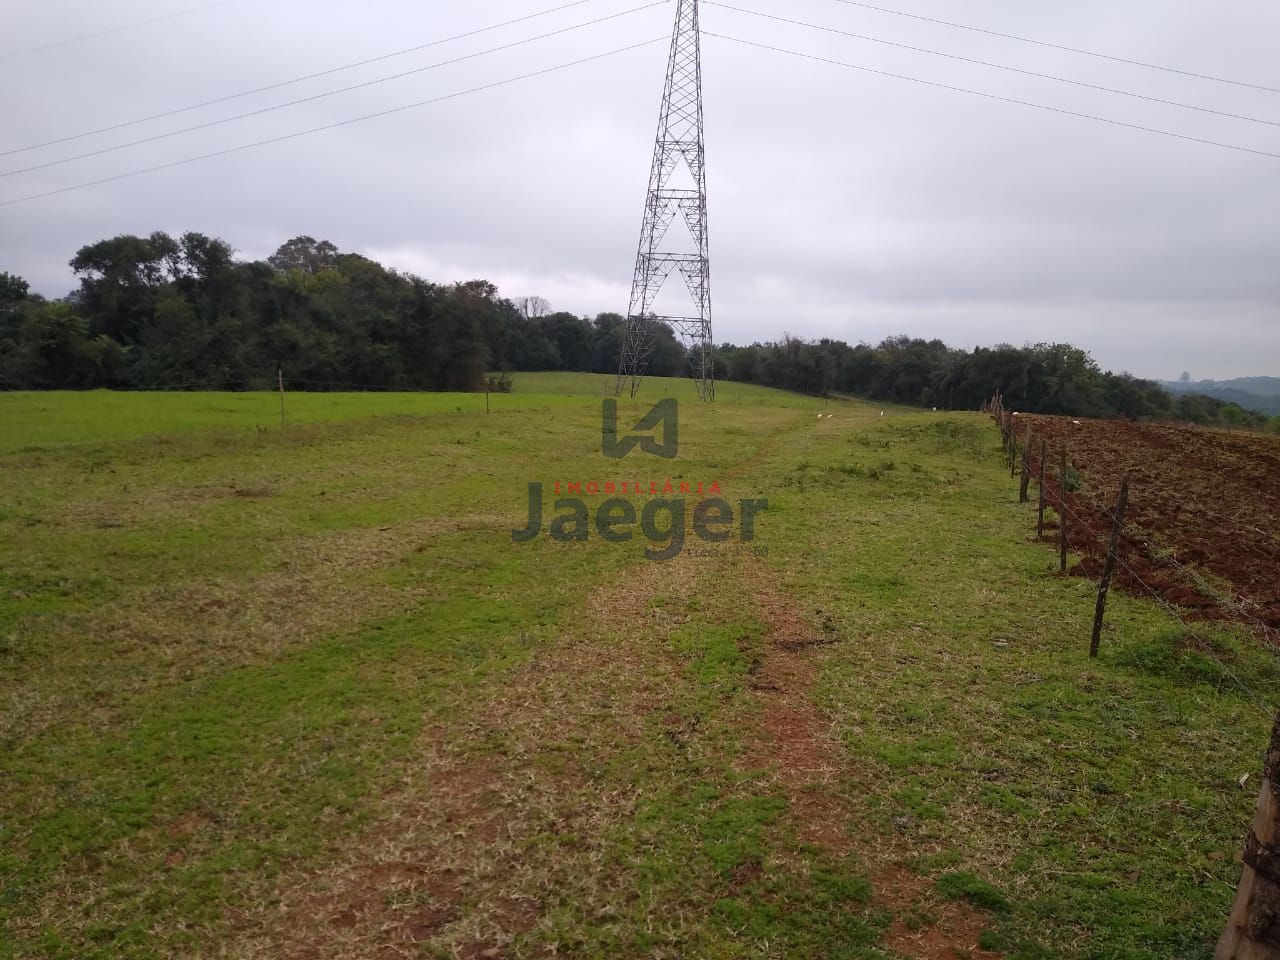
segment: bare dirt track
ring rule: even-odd
[[[1025,440],[1028,423],[1032,429],[1033,474],[1038,472],[1041,441],[1048,440],[1046,489],[1050,505],[1057,504],[1061,489],[1057,468],[1064,447],[1080,481],[1069,497],[1069,543],[1084,558],[1075,571],[1090,578],[1099,574],[1112,524],[1112,513],[1123,477],[1130,479],[1130,497],[1116,585],[1142,595],[1149,588],[1196,619],[1240,621],[1270,635],[1280,624],[1280,439],[1190,427],[1024,415],[1016,420],[1019,440]]]

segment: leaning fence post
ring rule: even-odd
[[[1090,658],[1096,658],[1099,652],[1101,636],[1108,595],[1115,567],[1119,542],[1123,529],[1123,522],[1129,494],[1129,481],[1127,476],[1122,483],[1115,511],[1114,523],[1098,593],[1090,649]]]
[[[1068,452],[1064,444],[1061,461],[1061,467],[1059,475],[1060,487],[1059,512],[1060,544],[1060,573],[1066,574],[1067,569],[1068,547],[1068,532],[1067,515],[1068,481],[1067,477],[1068,465]]]
[[[1044,520],[1046,504],[1045,481],[1046,463],[1048,448],[1047,441],[1041,440],[1038,486],[1038,504],[1037,541],[1044,537]]]
[[[1243,854],[1243,870],[1236,900],[1226,928],[1217,946],[1215,960],[1274,960],[1280,956],[1280,713],[1273,728],[1255,820]]]

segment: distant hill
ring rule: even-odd
[[[1280,377],[1246,377],[1223,381],[1204,380],[1200,381],[1163,381],[1162,386],[1176,394],[1202,394],[1227,402],[1235,403],[1245,409],[1273,415],[1280,415]]]

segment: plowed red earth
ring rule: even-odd
[[[1040,439],[1049,440],[1046,489],[1050,504],[1056,504],[1060,491],[1057,467],[1065,444],[1071,465],[1080,475],[1080,489],[1069,494],[1068,539],[1072,549],[1084,558],[1074,572],[1087,577],[1100,576],[1120,485],[1126,474],[1130,480],[1130,498],[1115,585],[1137,595],[1152,590],[1180,608],[1189,619],[1242,621],[1268,634],[1280,626],[1280,440],[1251,434],[1220,432],[1191,427],[1021,415],[1014,420],[1020,441],[1032,425],[1033,472],[1038,472]]]

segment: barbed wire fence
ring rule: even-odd
[[[1274,655],[1280,656],[1275,627],[1263,617],[1269,612],[1261,603],[1237,591],[1230,582],[1208,584],[1202,572],[1178,560],[1176,546],[1165,542],[1152,531],[1142,530],[1140,540],[1117,512],[1070,462],[1064,443],[1055,448],[1047,437],[1035,437],[1034,422],[1029,420],[1027,434],[1020,440],[1014,415],[1004,409],[999,393],[982,410],[990,414],[1000,428],[1011,475],[1018,476],[1017,465],[1022,463],[1019,502],[1029,502],[1028,490],[1030,483],[1039,481],[1040,502],[1058,513],[1059,535],[1065,557],[1067,543],[1082,556],[1098,556],[1123,570],[1128,582],[1155,601],[1203,656],[1207,657],[1246,699],[1271,715],[1276,707],[1254,689],[1219,655],[1217,645],[1207,642],[1185,613],[1144,576],[1126,556],[1126,547],[1139,547],[1140,557],[1157,568],[1167,568],[1188,587],[1224,609],[1230,619],[1250,629]],[[1109,538],[1097,530],[1098,522],[1080,513],[1080,501],[1099,517],[1112,525],[1113,535]],[[1253,559],[1273,564],[1272,557],[1239,543],[1240,552]],[[1110,579],[1108,571],[1104,570],[1098,604],[1101,618]],[[1043,520],[1037,526],[1037,535],[1043,537]],[[1131,479],[1125,476],[1120,486],[1128,488]],[[1057,484],[1057,497],[1048,489]]]

